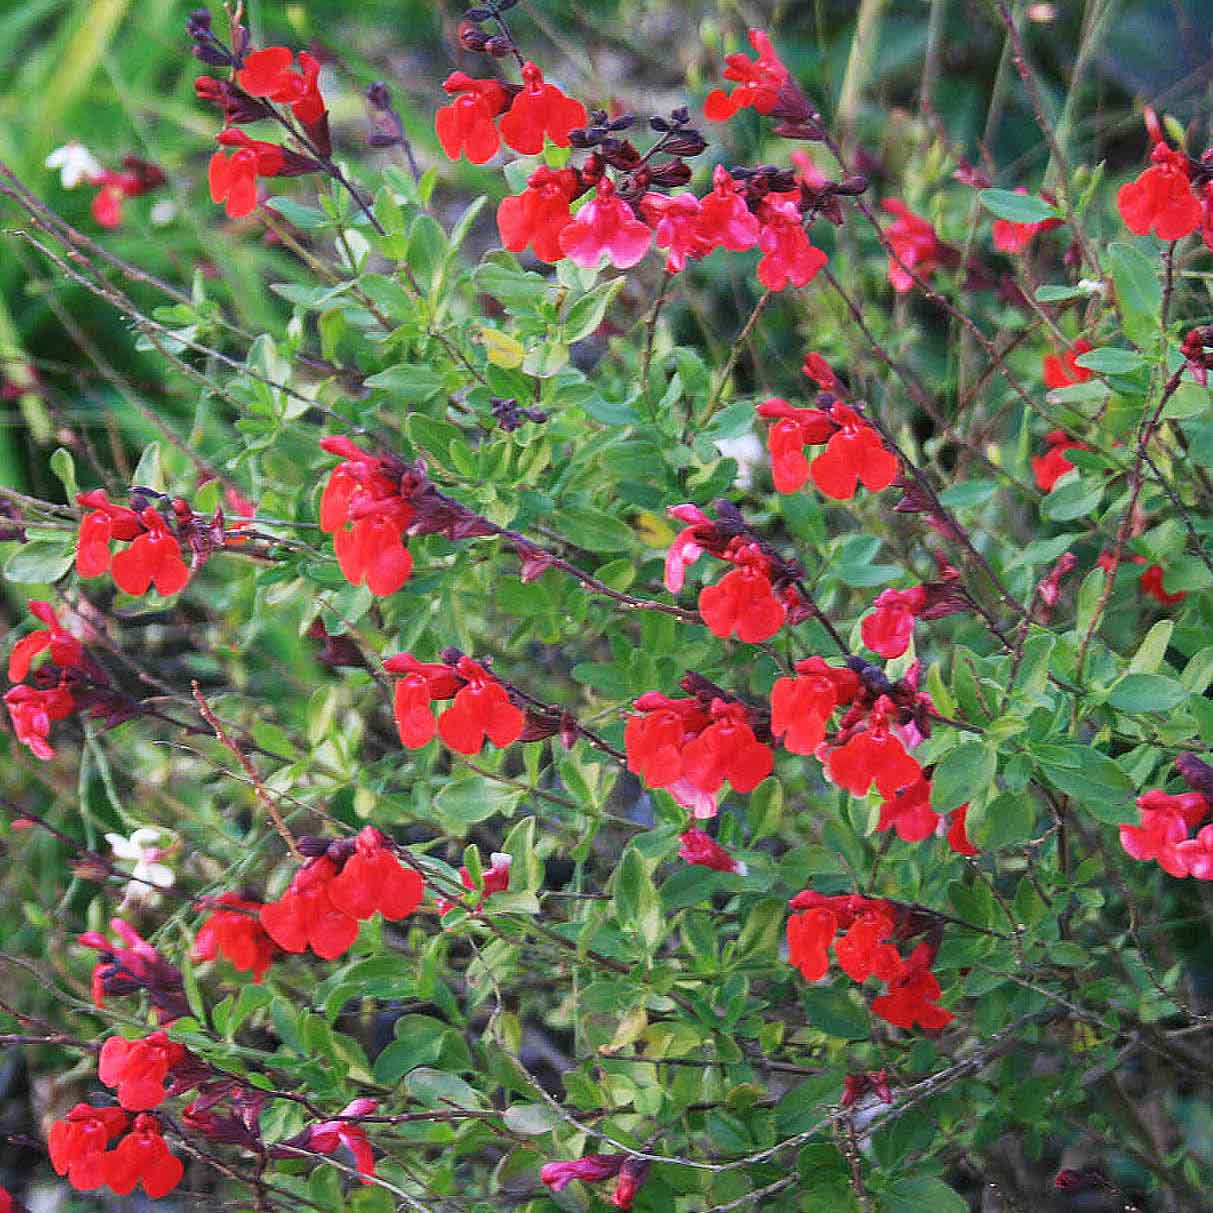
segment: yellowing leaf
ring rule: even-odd
[[[488,360],[496,366],[506,369],[516,368],[522,363],[525,352],[522,344],[513,337],[496,329],[482,327],[480,334],[481,340],[485,347]]]
[[[649,548],[667,548],[675,537],[675,532],[665,519],[648,511],[639,513],[634,517],[632,525],[639,539]]]

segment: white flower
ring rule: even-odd
[[[173,840],[167,832],[154,827],[140,827],[133,832],[129,839],[115,833],[107,833],[105,837],[111,848],[115,860],[135,861],[130,874],[132,878],[126,887],[122,908],[136,904],[153,905],[160,899],[154,888],[171,888],[175,882],[175,875],[171,868],[160,862],[172,845]]]
[[[83,182],[90,182],[103,174],[103,167],[83,144],[72,141],[52,151],[45,160],[45,167],[60,170],[61,182],[64,189],[73,190]]]

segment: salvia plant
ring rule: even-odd
[[[64,186],[94,189],[87,224],[73,225],[5,167],[0,182],[24,257],[122,316],[161,375],[158,399],[98,359],[115,399],[154,438],[130,461],[122,432],[60,425],[33,369],[8,382],[61,445],[50,458],[61,501],[3,488],[5,576],[21,608],[7,646],[4,860],[20,906],[0,952],[0,1035],[49,1086],[40,1126],[9,1137],[84,1202],[136,1191],[186,1207],[341,1210],[850,1210],[1207,1209],[1210,1156],[1208,925],[1213,870],[1213,514],[1213,329],[1203,288],[1213,236],[1213,153],[1176,120],[1146,108],[1135,170],[1121,179],[1072,159],[1010,5],[994,3],[1010,73],[1051,152],[1045,176],[1020,183],[931,124],[903,178],[884,167],[802,85],[763,29],[712,67],[717,79],[666,113],[636,112],[625,97],[579,95],[517,37],[515,0],[487,0],[453,29],[462,68],[432,83],[433,165],[387,84],[365,90],[365,120],[329,112],[341,61],[253,38],[239,4],[190,14],[182,45],[198,62],[195,121],[215,142],[172,170],[131,156],[117,170],[77,142],[51,155]],[[280,324],[251,331],[227,306],[221,275],[149,273],[106,242],[171,179],[206,196],[216,241],[273,243],[264,280]],[[744,300],[736,331],[694,330],[708,284]],[[796,364],[764,365],[764,328],[792,331]],[[923,334],[948,333],[942,361]]]

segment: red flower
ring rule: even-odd
[[[758,415],[768,419],[774,419],[775,423],[768,432],[768,445],[775,488],[779,493],[793,493],[803,487],[810,475],[810,463],[804,453],[804,447],[820,445],[828,441],[835,429],[829,413],[819,409],[798,409],[782,398],[773,397],[757,407]]]
[[[874,601],[874,611],[863,619],[861,630],[863,642],[868,648],[889,660],[902,656],[908,648],[917,618],[927,605],[927,590],[921,585],[905,591],[883,590]]]
[[[54,751],[47,741],[51,724],[72,714],[76,709],[75,700],[70,689],[62,685],[47,689],[38,689],[22,684],[11,688],[3,697],[18,741],[28,747],[36,757],[45,761],[54,757]]]
[[[27,604],[31,615],[48,626],[26,634],[17,641],[11,652],[8,665],[8,679],[13,682],[21,682],[27,676],[33,657],[40,653],[49,650],[51,661],[60,668],[70,668],[78,665],[83,661],[84,653],[82,643],[61,625],[53,608],[47,602],[32,600]]]
[[[764,254],[757,268],[758,279],[768,290],[781,291],[790,284],[798,288],[806,286],[827,262],[826,254],[810,244],[804,230],[799,203],[800,195],[798,191],[768,194],[762,201],[761,212],[762,225],[757,244]]]
[[[697,699],[673,699],[651,691],[633,702],[638,714],[628,717],[625,728],[625,743],[629,770],[638,775],[651,787],[667,787],[682,776],[682,750],[687,741],[701,732],[710,722],[709,714]]]
[[[442,147],[449,159],[456,160],[464,153],[472,164],[484,164],[498,151],[500,140],[494,121],[508,106],[508,94],[500,82],[490,79],[475,79],[460,70],[450,74],[443,84],[443,90],[455,98],[449,105],[439,108],[435,115],[435,128]]]
[[[104,170],[99,174],[89,175],[88,180],[90,185],[100,186],[98,193],[94,196],[90,208],[93,218],[100,226],[111,229],[121,226],[123,205],[126,198],[141,195],[163,184],[166,178],[161,168],[135,157],[127,157],[124,161],[125,171]]]
[[[992,226],[992,233],[994,245],[999,251],[1010,254],[1022,253],[1028,248],[1035,236],[1041,232],[1051,230],[1062,225],[1063,219],[1052,218],[1037,222],[1021,223],[996,218]],[[1015,189],[1015,193],[1026,195],[1027,189],[1021,186]],[[1050,196],[1044,195],[1049,202],[1054,201]]]
[[[77,503],[90,508],[82,517],[75,565],[77,573],[84,578],[96,577],[109,570],[111,561],[110,544],[112,540],[131,541],[143,532],[143,526],[136,511],[111,503],[104,489],[77,494]]]
[[[358,934],[358,920],[335,907],[329,897],[329,888],[337,874],[337,866],[326,854],[308,862],[296,872],[286,893],[277,901],[262,905],[259,914],[260,923],[274,942],[286,952],[298,953],[310,949],[322,959],[333,959],[341,955],[352,945]]]
[[[646,1160],[628,1156],[621,1165],[616,1185],[609,1198],[609,1203],[619,1209],[627,1210],[632,1208],[635,1196],[647,1177],[651,1164]]]
[[[222,152],[215,153],[209,164],[208,176],[211,198],[214,203],[226,202],[225,211],[230,218],[240,218],[252,212],[257,204],[256,178],[273,177],[288,173],[287,153],[280,145],[253,139],[237,129],[227,128],[215,137],[220,144],[238,149],[229,160]],[[315,162],[294,156],[289,167],[290,173],[296,173]]]
[[[574,263],[583,268],[597,268],[604,255],[616,268],[623,269],[633,266],[643,258],[652,241],[652,234],[648,226],[636,218],[630,206],[615,195],[613,183],[604,176],[598,183],[595,197],[585,203],[571,222],[561,230],[558,238],[561,249]]]
[[[483,905],[486,899],[496,893],[508,891],[513,857],[505,853],[492,853],[490,859],[490,868],[481,872],[482,884],[480,896],[474,909],[479,910]],[[438,903],[439,914],[444,915],[457,908],[465,908],[462,902],[442,898]],[[461,865],[460,872],[461,885],[469,891],[475,891],[476,886],[467,867]]]
[[[1077,358],[1090,351],[1093,347],[1091,343],[1080,337],[1063,355],[1051,354],[1045,356],[1042,363],[1043,381],[1049,389],[1057,389],[1088,381],[1093,377],[1094,372],[1077,364]]]
[[[861,983],[872,975],[885,982],[892,980],[900,971],[902,962],[896,948],[886,941],[893,932],[894,924],[884,912],[868,910],[859,915],[845,935],[838,938],[834,945],[835,956],[844,972],[854,981]]]
[[[831,749],[826,760],[827,771],[832,781],[856,796],[865,796],[874,782],[882,797],[890,800],[903,788],[916,782],[921,776],[921,768],[899,739],[890,732],[887,715],[891,703],[883,695],[873,707],[867,727],[856,733],[844,744]]]
[[[1190,876],[1201,881],[1213,880],[1213,825],[1207,825],[1192,839],[1187,839],[1178,843],[1175,848],[1179,858],[1187,869]]]
[[[746,875],[746,867],[705,832],[694,827],[682,833],[680,839],[679,857],[690,864],[704,866],[717,871]]]
[[[180,545],[157,510],[150,506],[141,511],[140,520],[146,529],[134,539],[130,546],[112,558],[112,572],[115,583],[126,593],[140,597],[154,584],[158,594],[167,598],[185,588],[190,578],[190,568],[182,561]]]
[[[1144,171],[1137,179],[1122,186],[1118,193],[1117,202],[1122,220],[1135,235],[1144,235],[1151,231],[1162,240],[1173,241],[1188,235],[1200,225],[1202,217],[1201,205],[1191,188],[1187,158],[1180,152],[1172,149],[1162,142],[1156,142],[1151,155],[1153,166]]]
[[[322,496],[320,514],[321,530],[334,535],[334,550],[343,575],[353,585],[364,584],[377,597],[395,593],[408,579],[412,570],[412,558],[404,542],[405,530],[416,515],[413,506],[402,496],[403,473],[391,460],[367,454],[345,437],[325,437],[320,444],[325,451],[345,458],[332,472]]]
[[[107,1184],[109,1179],[109,1159],[113,1156],[106,1153],[109,1141],[124,1132],[131,1120],[126,1112],[117,1107],[96,1107],[80,1102],[64,1118],[53,1123],[48,1134],[48,1149],[53,1168],[58,1175],[67,1177],[71,1185],[79,1191],[89,1191]]]
[[[710,249],[722,247],[732,251],[744,251],[753,247],[759,240],[760,222],[748,209],[742,196],[744,185],[735,181],[722,164],[714,168],[712,189],[700,202],[699,234]]]
[[[1139,580],[1139,588],[1141,592],[1150,596],[1163,605],[1174,605],[1185,600],[1186,593],[1182,591],[1172,593],[1167,591],[1164,584],[1165,569],[1160,565],[1156,563],[1148,566],[1143,572]]]
[[[752,29],[747,32],[750,43],[759,56],[753,61],[740,52],[726,55],[723,76],[727,80],[740,82],[730,95],[719,89],[711,91],[705,99],[704,112],[708,120],[721,122],[730,119],[742,108],[752,108],[764,115],[770,114],[779,102],[781,92],[790,82],[790,74],[776,54],[768,36],[764,31]]]
[[[834,913],[823,905],[789,917],[786,929],[790,963],[799,970],[806,981],[815,982],[825,976],[829,968],[829,948],[837,932],[838,924]]]
[[[179,1184],[184,1174],[184,1167],[180,1160],[169,1151],[162,1137],[158,1118],[143,1114],[136,1117],[131,1132],[121,1140],[109,1159],[107,1184],[117,1195],[129,1194],[139,1182],[150,1199],[157,1199],[165,1195]]]
[[[170,1071],[185,1058],[185,1048],[178,1043],[170,1040],[164,1031],[157,1031],[142,1039],[130,1040],[120,1037],[109,1037],[103,1046],[99,1055],[98,1076],[104,1084],[116,1089],[119,1104],[129,1111],[142,1111],[154,1108],[162,1102],[166,1094],[163,1084]]]
[[[249,54],[237,76],[237,83],[248,95],[290,105],[294,115],[315,138],[315,130],[325,119],[325,104],[318,87],[320,62],[306,51],[299,54],[300,73],[292,70],[293,54],[286,47],[269,47]]]
[[[521,194],[508,196],[501,201],[497,213],[497,223],[504,247],[518,253],[530,245],[536,257],[548,263],[559,262],[564,255],[560,242],[560,233],[573,222],[570,210],[570,203],[578,188],[577,174],[571,169],[556,170],[541,166],[528,180],[527,188]]]
[[[746,643],[759,643],[768,639],[778,631],[786,617],[785,605],[773,594],[770,577],[770,562],[758,546],[738,538],[731,542],[723,557],[737,566],[715,585],[704,587],[699,594],[698,605],[705,624],[714,635],[722,638],[737,637]]]
[[[657,247],[668,250],[665,268],[670,273],[683,271],[688,260],[698,260],[713,251],[714,245],[704,234],[702,228],[702,208],[700,200],[691,193],[668,195],[648,193],[640,200],[640,209],[645,218],[654,229],[654,242]]]
[[[522,68],[523,88],[514,98],[509,110],[500,122],[500,135],[510,147],[525,155],[535,155],[543,151],[545,136],[560,147],[570,147],[569,131],[586,125],[588,117],[585,107],[577,100],[567,97],[558,87],[545,83],[542,72],[534,63],[527,62]]]
[[[894,253],[889,257],[888,277],[895,291],[902,294],[914,286],[914,278],[909,271],[915,270],[919,277],[927,278],[948,259],[948,251],[929,222],[909,211],[903,202],[889,198],[883,204],[884,208],[897,217],[886,231],[886,237]]]
[[[1086,444],[1072,438],[1061,430],[1052,430],[1045,438],[1050,447],[1043,456],[1033,456],[1030,462],[1036,483],[1042,492],[1050,492],[1061,477],[1074,469],[1074,465],[1065,457],[1064,452],[1071,449],[1089,449]]]
[[[684,746],[682,757],[683,774],[697,787],[714,796],[727,778],[736,792],[748,793],[770,774],[773,768],[773,755],[770,747],[757,741],[744,705],[714,699],[710,709],[712,723]]]
[[[848,933],[834,948],[840,964],[854,980],[862,981],[872,974],[883,980],[900,969],[900,959],[893,945],[884,942],[894,931],[893,907],[889,903],[856,895],[827,896],[811,890],[804,890],[789,902],[795,913],[789,917],[786,929],[790,961],[808,981],[819,981],[829,970],[829,949],[840,929]]]
[[[104,1007],[106,997],[128,995],[141,990],[146,991],[160,1023],[167,1024],[189,1013],[181,971],[169,962],[128,923],[116,917],[110,920],[109,927],[122,941],[117,945],[99,931],[87,931],[77,936],[77,942],[102,953],[92,972],[91,992],[95,1006]]]
[[[1143,861],[1155,860],[1170,875],[1182,879],[1190,874],[1188,856],[1179,846],[1188,840],[1188,832],[1200,823],[1208,813],[1209,802],[1201,793],[1193,792],[1171,795],[1156,789],[1139,796],[1136,803],[1141,811],[1140,825],[1122,824],[1119,828],[1119,837],[1123,850],[1133,858]]]
[[[252,973],[254,983],[260,983],[274,956],[274,943],[262,926],[258,916],[263,903],[241,897],[238,893],[228,892],[209,902],[215,907],[197,933],[191,955],[194,961],[211,961],[222,955],[239,971]]]
[[[889,486],[898,475],[899,467],[897,457],[885,447],[877,431],[846,405],[836,403],[831,407],[830,418],[838,428],[828,442],[825,451],[811,462],[811,475],[818,489],[828,497],[838,500],[851,500],[860,482],[871,492],[880,491]]]
[[[373,1151],[364,1127],[351,1120],[337,1119],[314,1124],[283,1144],[330,1156],[343,1146],[349,1149],[354,1158],[356,1169],[365,1185],[375,1174],[375,1163]],[[365,1097],[353,1101],[342,1110],[341,1117],[359,1117],[373,1114],[378,1106],[378,1102]],[[290,1151],[284,1151],[282,1157],[291,1157]]]
[[[966,820],[969,804],[963,804],[948,815],[949,827],[946,837],[950,849],[955,853],[965,856],[973,856],[979,853],[978,849],[969,840],[966,829]]]
[[[839,386],[839,381],[826,359],[821,355],[815,352],[805,353],[802,368],[802,372],[823,391],[835,391]]]
[[[617,1176],[627,1156],[617,1155],[590,1154],[576,1160],[558,1161],[545,1164],[540,1171],[540,1181],[556,1192],[563,1191],[572,1181],[594,1182]]]
[[[924,775],[882,802],[877,831],[883,832],[893,828],[900,839],[907,842],[920,842],[934,835],[942,819],[930,806],[931,783]]]
[[[899,974],[891,980],[887,992],[872,1000],[872,1011],[891,1024],[909,1030],[917,1023],[926,1030],[940,1030],[955,1018],[954,1014],[934,1002],[941,994],[939,983],[929,969],[934,953],[926,941],[919,944],[903,965]]]
[[[828,719],[838,705],[851,702],[859,690],[859,677],[848,668],[829,667],[821,657],[813,657],[795,663],[796,677],[776,680],[771,692],[771,732],[776,737],[781,737],[785,748],[793,754],[812,755],[824,739]]]
[[[384,835],[374,827],[368,825],[355,837],[355,850],[336,877],[328,885],[329,900],[337,911],[359,920],[369,919],[377,911],[387,920],[396,921],[413,913],[421,902],[425,885],[420,874],[397,859]]]

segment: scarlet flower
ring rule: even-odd
[[[737,860],[723,847],[702,830],[692,828],[683,832],[680,836],[679,857],[690,864],[704,866],[717,871],[746,875],[745,864]]]
[[[773,767],[773,755],[770,747],[758,742],[749,721],[748,713],[743,705],[714,698],[710,708],[711,724],[685,745],[682,755],[683,774],[692,784],[713,796],[727,779],[736,792],[748,793],[770,774]]]
[[[873,1012],[893,1025],[909,1030],[917,1023],[926,1030],[940,1030],[955,1018],[954,1014],[936,1003],[941,993],[940,985],[929,967],[934,954],[929,944],[923,941],[903,964],[897,976],[890,980],[888,991],[874,999],[871,1005]]]
[[[507,196],[499,205],[497,213],[498,228],[504,247],[518,253],[530,245],[536,257],[548,263],[559,262],[564,255],[560,242],[561,232],[573,222],[569,205],[578,188],[577,174],[571,169],[556,170],[541,166],[528,180],[527,188],[520,194]]]
[[[1073,449],[1089,449],[1086,444],[1072,438],[1061,430],[1053,430],[1045,437],[1049,447],[1043,456],[1033,456],[1030,462],[1036,483],[1042,492],[1050,492],[1061,477],[1074,469],[1074,465],[1065,456],[1064,452]]]
[[[821,657],[812,657],[795,663],[796,677],[778,679],[771,691],[771,731],[774,736],[783,739],[784,746],[789,752],[804,755],[813,754],[824,739],[828,719],[838,705],[850,702],[859,691],[859,677],[849,669],[828,666]]]
[[[61,625],[53,608],[47,602],[32,600],[28,603],[29,613],[48,627],[27,633],[16,642],[9,657],[8,677],[11,682],[21,682],[27,676],[33,657],[44,651],[49,651],[51,661],[60,668],[74,667],[82,662],[84,655],[82,643]]]
[[[148,506],[141,513],[140,520],[146,529],[133,540],[129,547],[113,556],[112,573],[115,582],[122,591],[135,596],[142,596],[154,584],[158,594],[167,598],[185,588],[190,578],[190,568],[182,561],[179,541],[169,530],[163,518],[155,508]]]
[[[818,906],[800,914],[794,914],[789,917],[786,928],[790,964],[797,968],[807,981],[814,982],[825,976],[829,968],[829,948],[837,932],[838,924],[834,913],[826,906]]]
[[[593,1182],[615,1177],[625,1161],[626,1155],[589,1154],[579,1159],[546,1163],[540,1170],[540,1180],[554,1192],[562,1191],[574,1180]]]
[[[509,110],[500,122],[500,135],[510,147],[525,155],[535,155],[543,151],[545,136],[560,147],[570,147],[569,132],[586,125],[588,118],[587,112],[581,102],[566,96],[558,87],[545,83],[541,68],[528,61],[522,68],[523,88],[514,98]]]
[[[258,916],[263,904],[234,892],[227,892],[209,902],[214,908],[198,931],[191,954],[194,961],[211,961],[222,955],[239,971],[252,973],[254,983],[260,983],[272,961],[275,949],[273,941],[263,928]]]
[[[828,441],[835,429],[829,413],[822,410],[796,408],[782,398],[772,397],[757,407],[758,415],[776,421],[768,432],[768,445],[775,488],[780,493],[797,492],[810,477],[810,463],[804,452],[804,447],[820,445]]]
[[[626,1210],[631,1209],[636,1195],[646,1178],[651,1164],[646,1160],[628,1156],[621,1165],[616,1185],[609,1198],[609,1203],[616,1208]]]
[[[604,256],[618,269],[630,268],[641,260],[652,242],[652,233],[646,224],[637,219],[630,206],[615,195],[615,186],[604,176],[598,183],[595,197],[585,203],[571,222],[560,231],[558,241],[563,252],[576,264],[584,268],[597,268]]]
[[[672,699],[656,692],[649,692],[633,701],[638,713],[628,717],[625,727],[625,743],[629,770],[638,775],[651,787],[667,787],[682,776],[682,749],[687,742],[706,728],[711,718],[704,706],[696,699]]]
[[[500,82],[490,79],[476,79],[459,70],[449,75],[441,87],[455,98],[449,105],[439,108],[435,115],[436,132],[445,153],[450,160],[457,160],[463,153],[472,164],[482,164],[492,158],[499,148],[500,138],[494,120],[506,109],[509,99],[506,90]]]
[[[866,728],[852,735],[848,741],[830,750],[826,760],[827,771],[832,781],[856,796],[865,796],[874,782],[882,797],[890,800],[903,788],[916,782],[921,776],[921,768],[902,743],[890,730],[887,715],[891,703],[883,695],[874,705]]]
[[[905,591],[891,589],[882,591],[874,601],[874,611],[865,617],[861,626],[862,642],[871,650],[890,660],[898,658],[906,652],[913,634],[915,623],[927,604],[927,593],[925,587],[921,585]]]
[[[229,218],[239,218],[250,214],[257,205],[256,178],[281,176],[287,168],[286,154],[281,146],[265,141],[253,140],[239,130],[228,128],[215,137],[223,146],[233,146],[238,148],[229,160],[223,152],[216,152],[209,161],[208,178],[211,200],[216,203],[225,203],[225,211]]]
[[[279,900],[263,905],[259,912],[260,923],[275,944],[287,952],[298,953],[310,949],[322,959],[333,959],[341,955],[352,945],[358,934],[358,920],[335,907],[329,896],[329,889],[338,872],[336,864],[326,854],[309,861],[296,872],[286,893]]]
[[[284,1146],[294,1147],[325,1155],[332,1155],[343,1146],[351,1151],[362,1183],[367,1184],[375,1174],[375,1162],[373,1150],[363,1126],[347,1119],[335,1119],[313,1125],[283,1143]],[[378,1102],[365,1097],[353,1101],[342,1110],[340,1117],[369,1116],[378,1108]],[[291,1150],[283,1150],[280,1157],[293,1157]]]
[[[1166,590],[1164,583],[1165,569],[1159,564],[1155,563],[1150,565],[1144,570],[1139,579],[1139,588],[1141,592],[1150,596],[1163,605],[1174,605],[1184,600],[1186,596],[1186,592],[1178,591],[1173,593]]]
[[[831,408],[830,417],[837,429],[826,445],[826,450],[811,462],[811,475],[818,489],[829,498],[849,501],[854,495],[860,482],[872,493],[889,487],[900,470],[897,457],[887,449],[877,431],[852,409],[837,402]]]
[[[1196,879],[1204,881],[1213,880],[1213,825],[1207,825],[1199,831],[1194,838],[1180,841],[1175,848],[1189,875]]]
[[[307,51],[298,55],[300,72],[292,70],[293,54],[287,47],[269,47],[248,55],[237,75],[237,83],[248,95],[290,105],[294,115],[315,138],[315,130],[325,119],[325,103],[317,85],[321,63]]]
[[[119,1104],[129,1111],[142,1111],[154,1108],[162,1102],[166,1094],[163,1084],[170,1071],[186,1057],[183,1045],[169,1039],[165,1031],[157,1031],[142,1039],[130,1040],[120,1037],[109,1037],[103,1046],[99,1055],[98,1074],[101,1081],[116,1090]]]
[[[746,643],[760,643],[776,633],[786,618],[786,606],[773,594],[770,577],[770,562],[758,546],[738,538],[731,542],[722,557],[736,566],[716,584],[702,588],[698,600],[699,610],[708,629],[717,637],[728,638],[734,635]]]
[[[109,570],[111,561],[110,544],[113,540],[131,541],[143,532],[143,526],[136,511],[111,503],[105,490],[99,489],[77,494],[77,503],[89,507],[89,512],[82,516],[75,566],[77,573],[84,578],[98,577]]]
[[[106,1153],[109,1142],[125,1131],[130,1121],[128,1114],[118,1107],[96,1107],[82,1102],[76,1104],[66,1117],[53,1123],[48,1134],[48,1149],[53,1168],[58,1175],[67,1177],[71,1185],[79,1191],[89,1191],[107,1185],[109,1178],[109,1159],[113,1156]]]
[[[413,506],[402,496],[403,472],[387,459],[370,455],[345,437],[325,437],[320,444],[325,451],[345,458],[332,472],[322,497],[320,512],[321,530],[334,536],[334,550],[343,574],[352,585],[364,584],[375,596],[387,596],[395,592],[410,578],[413,560],[404,542],[405,530],[416,515]]]
[[[510,854],[493,852],[490,858],[490,867],[481,873],[482,885],[479,899],[475,908],[480,909],[488,898],[496,893],[508,891],[512,862]],[[470,892],[475,890],[476,886],[467,867],[461,865],[460,872],[461,885]],[[439,913],[444,915],[457,908],[461,908],[462,903],[447,899],[443,899],[438,902]]]
[[[883,832],[893,828],[900,839],[907,842],[920,842],[934,835],[942,819],[930,806],[931,783],[924,775],[882,803],[876,831]]]
[[[896,293],[905,293],[914,286],[914,277],[909,271],[916,271],[919,277],[928,278],[947,258],[948,251],[939,238],[933,226],[926,220],[910,212],[904,203],[893,198],[883,202],[883,207],[897,217],[885,233],[894,253],[889,257],[888,277]]]
[[[654,242],[657,247],[668,250],[665,268],[670,274],[684,270],[688,260],[698,260],[710,253],[714,246],[702,232],[702,208],[700,200],[691,193],[668,195],[648,193],[640,200],[640,209],[645,218],[654,229]]]
[[[1143,861],[1155,860],[1170,875],[1182,879],[1190,874],[1188,854],[1179,846],[1188,840],[1188,832],[1203,820],[1209,809],[1209,801],[1201,793],[1191,792],[1173,795],[1154,789],[1137,798],[1141,816],[1139,825],[1123,824],[1119,827],[1119,836],[1122,847],[1131,857]]]
[[[1081,338],[1074,342],[1072,346],[1062,354],[1048,354],[1043,358],[1042,369],[1044,384],[1050,389],[1057,389],[1088,381],[1093,377],[1094,372],[1077,364],[1077,358],[1090,351],[1093,347],[1091,343]]]
[[[396,857],[383,834],[373,826],[367,826],[355,837],[355,850],[336,877],[328,885],[328,895],[331,903],[339,912],[359,920],[369,919],[376,911],[392,922],[412,914],[421,902],[424,890],[423,878],[413,868],[403,865]]]
[[[714,168],[712,189],[700,201],[699,234],[711,249],[722,247],[731,251],[744,251],[757,245],[760,232],[759,219],[749,211],[742,196],[744,185],[735,181],[722,164]]]
[[[162,1137],[158,1119],[154,1116],[142,1114],[135,1118],[132,1130],[118,1144],[109,1160],[107,1184],[116,1194],[125,1195],[132,1191],[138,1182],[150,1199],[158,1199],[174,1189],[180,1182],[184,1174],[184,1167],[181,1161],[170,1152]]]
[[[743,53],[726,54],[723,75],[726,80],[739,82],[729,95],[721,89],[712,90],[705,99],[704,108],[705,117],[712,121],[727,121],[743,108],[752,108],[764,115],[770,114],[777,106],[781,91],[791,82],[790,74],[778,57],[767,34],[763,30],[751,29],[748,33],[749,42],[758,55],[757,59],[751,60]]]
[[[854,980],[861,981],[874,974],[884,980],[899,969],[900,959],[893,945],[885,943],[894,930],[893,907],[887,902],[856,895],[828,896],[806,889],[791,900],[790,907],[796,912],[789,917],[786,928],[790,961],[808,981],[819,981],[829,970],[829,949],[840,929],[848,933],[835,949],[841,965]]]
[[[1063,220],[1056,218],[1051,218],[1037,222],[1021,223],[1003,219],[996,219],[992,226],[992,234],[994,245],[999,251],[1010,254],[1019,254],[1027,249],[1037,234],[1062,226]],[[1015,189],[1015,193],[1026,195],[1027,189],[1021,186]],[[1053,202],[1052,198],[1048,196],[1047,201]]]
[[[3,697],[18,741],[28,747],[35,756],[44,761],[53,759],[54,751],[48,742],[50,726],[53,722],[64,719],[76,710],[76,702],[70,689],[62,685],[47,689],[38,689],[22,684],[10,689]]]
[[[1151,231],[1162,240],[1173,241],[1188,235],[1200,225],[1202,217],[1201,205],[1191,188],[1187,159],[1181,152],[1172,149],[1162,142],[1156,142],[1151,153],[1152,166],[1144,171],[1137,179],[1122,186],[1117,194],[1117,204],[1122,220],[1135,235],[1144,235]]]
[[[798,190],[785,193],[770,193],[763,199],[760,212],[762,225],[757,244],[764,254],[757,267],[758,280],[769,290],[782,291],[790,284],[798,288],[805,287],[828,261],[826,254],[811,244],[805,233],[799,204],[800,194]]]
[[[893,934],[893,920],[883,912],[870,910],[859,915],[845,935],[837,939],[834,945],[835,956],[844,972],[854,981],[861,983],[871,976],[886,982],[891,981],[901,970],[901,958],[894,946],[886,941]]]
[[[839,386],[839,381],[826,359],[821,355],[815,352],[810,352],[805,354],[802,367],[802,372],[823,391],[835,391]]]
[[[948,814],[949,826],[946,837],[950,849],[955,853],[965,856],[973,856],[979,853],[968,837],[966,827],[966,820],[969,804],[963,804]]]
[[[111,229],[121,226],[123,205],[126,198],[138,196],[163,184],[165,180],[164,172],[157,166],[133,156],[124,159],[124,171],[104,170],[97,174],[88,176],[89,184],[101,187],[91,202],[90,211],[94,219],[100,226]]]

